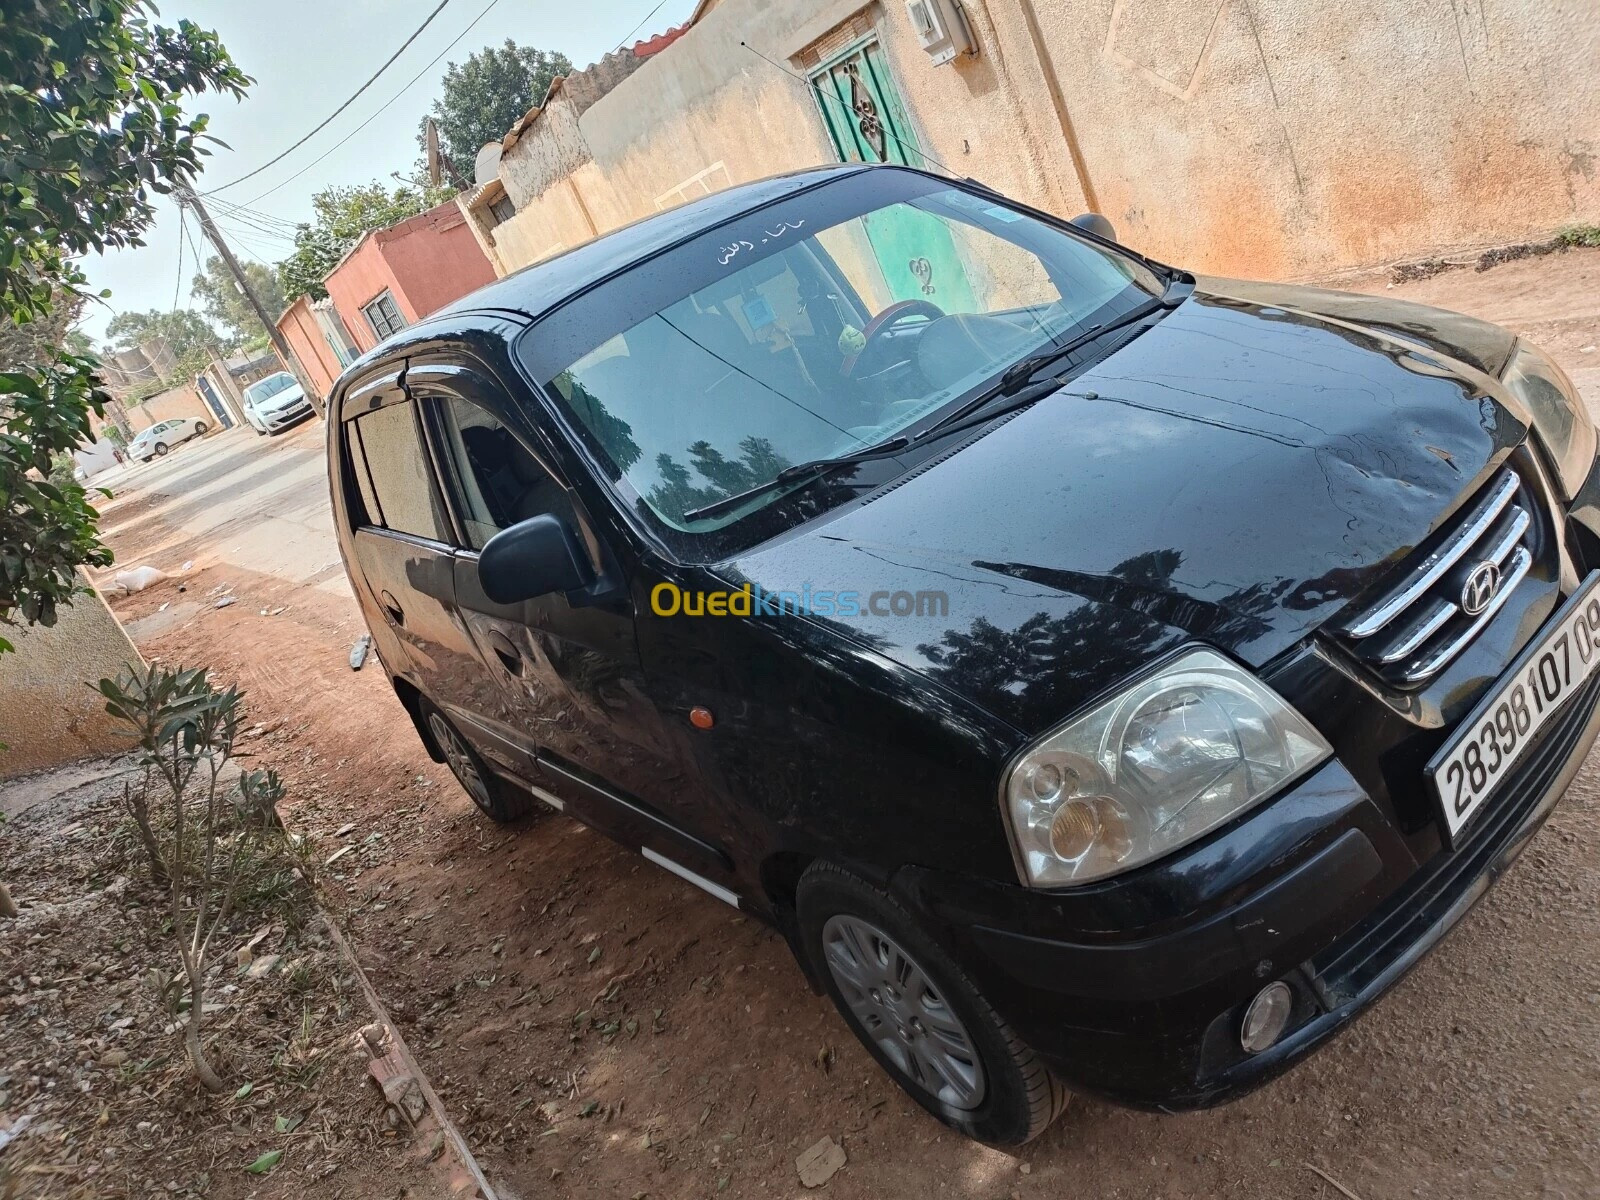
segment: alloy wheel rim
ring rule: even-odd
[[[487,810],[489,806],[489,795],[485,784],[464,744],[451,726],[436,714],[430,714],[429,719],[430,728],[451,770],[463,787],[480,807]]]
[[[986,1075],[969,1031],[917,961],[889,935],[861,918],[840,914],[827,919],[822,935],[825,962],[849,1009],[868,1036],[913,1084],[941,1103],[965,1112],[979,1107],[986,1094]]]

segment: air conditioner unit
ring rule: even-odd
[[[942,65],[962,54],[977,54],[977,48],[961,0],[905,0],[908,17],[923,49],[930,57],[934,66]]]

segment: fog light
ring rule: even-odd
[[[1293,994],[1289,986],[1281,981],[1275,981],[1261,990],[1251,1002],[1246,1012],[1241,1026],[1240,1039],[1242,1047],[1247,1053],[1258,1054],[1270,1048],[1282,1035],[1288,1024],[1293,1009]]]

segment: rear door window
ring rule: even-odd
[[[446,540],[434,500],[431,481],[411,402],[405,401],[384,406],[354,419],[351,423],[354,435],[349,441],[353,466],[369,524],[402,533],[437,541]]]

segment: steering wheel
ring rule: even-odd
[[[863,331],[863,344],[859,350],[846,356],[841,364],[840,373],[847,377],[851,375],[858,360],[870,350],[875,339],[905,318],[920,315],[934,321],[947,315],[940,307],[927,300],[911,299],[897,302],[889,305],[870,320]]]

